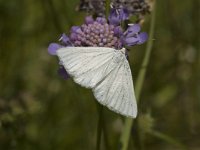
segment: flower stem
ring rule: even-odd
[[[62,28],[62,27],[59,21],[59,16],[56,11],[52,0],[46,0],[45,2],[44,0],[44,5],[46,5],[47,4],[49,8],[48,13],[52,13],[50,14],[48,14],[52,17],[53,21],[53,22],[58,32],[61,33],[63,31]]]
[[[110,11],[110,0],[106,0],[106,17],[108,18]]]
[[[96,146],[96,150],[100,150],[101,142],[101,136],[102,130],[103,116],[103,106],[99,104],[97,104],[98,109],[99,113],[99,116],[97,128],[97,137]]]
[[[104,112],[102,112],[102,124],[103,128],[102,126],[103,130],[103,136],[105,145],[105,149],[108,150],[110,150],[109,142],[107,132],[106,124],[105,123],[105,119]],[[102,109],[102,111],[103,111],[103,110]]]
[[[145,52],[145,56],[144,56],[141,68],[139,73],[138,78],[136,82],[136,89],[135,87],[136,94],[136,98],[139,102],[141,91],[145,77],[146,72],[150,57],[152,49],[153,43],[153,39],[155,23],[156,9],[156,0],[155,0],[154,5],[154,9],[152,13],[151,23],[150,28],[149,34],[149,38]],[[125,121],[124,128],[120,139],[121,149],[122,150],[127,150],[130,136],[130,134],[133,122],[133,119],[127,118]]]

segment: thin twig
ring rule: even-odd
[[[42,0],[46,3],[44,4],[47,4],[49,8],[48,12],[49,10],[49,15],[52,17],[53,21],[54,24],[59,33],[62,33],[62,27],[58,18],[59,18],[58,14],[57,13],[52,0]]]
[[[110,11],[110,0],[106,0],[106,14],[107,18],[108,18]]]
[[[97,103],[97,105],[99,112],[99,116],[97,128],[97,137],[96,146],[96,150],[100,150],[101,143],[101,139],[102,127],[102,122],[103,118],[102,120],[103,115],[102,117],[103,111],[103,106]]]
[[[102,126],[103,130],[103,135],[104,139],[105,147],[106,150],[110,150],[109,142],[108,138],[106,125],[105,120],[104,112],[102,110],[102,124],[103,128]]]
[[[135,87],[136,95],[136,100],[137,98],[138,102],[140,97],[141,91],[145,77],[146,72],[150,57],[151,52],[152,50],[153,42],[152,38],[153,39],[155,23],[156,9],[156,0],[155,0],[154,7],[154,9],[152,13],[151,25],[150,26],[149,38],[146,49],[145,54],[140,71],[138,77],[136,84],[136,89]],[[127,118],[125,121],[124,128],[121,137],[120,142],[121,146],[121,150],[127,150],[130,136],[130,134],[133,122],[133,119]]]

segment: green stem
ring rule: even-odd
[[[154,130],[150,130],[149,133],[150,134],[153,136],[158,138],[164,140],[164,141],[174,145],[177,147],[181,148],[183,150],[187,150],[187,148],[181,143],[175,139],[167,135],[165,135],[165,134]]]
[[[96,149],[99,150],[100,150],[101,140],[102,132],[103,134],[104,141],[105,145],[105,149],[107,150],[110,150],[110,146],[109,145],[107,131],[106,127],[104,114],[103,111],[103,106],[99,104],[97,104],[98,109],[99,113],[99,116],[97,128],[97,136]]]
[[[96,146],[96,150],[100,150],[101,142],[101,137],[102,129],[102,125],[103,121],[102,123],[103,119],[103,106],[99,104],[97,104],[97,106],[99,110],[99,116],[97,128],[97,137]]]
[[[156,0],[155,0],[154,5],[154,9],[152,13],[152,17],[151,21],[149,34],[149,38],[146,49],[144,58],[143,59],[142,65],[139,73],[138,78],[136,82],[136,89],[135,87],[136,98],[138,101],[139,102],[141,91],[145,77],[146,72],[150,57],[150,56],[152,49],[153,43],[154,29],[155,25],[156,7]],[[127,150],[130,136],[130,134],[133,122],[133,119],[127,118],[125,121],[124,127],[120,140],[121,146],[121,150]]]
[[[53,22],[55,26],[59,33],[62,33],[63,29],[62,31],[62,27],[61,24],[59,20],[59,15],[57,13],[52,0],[43,0],[45,6],[47,4],[49,8],[48,13],[50,13],[50,16],[52,16]]]
[[[110,11],[110,0],[106,0],[106,17],[108,18]]]
[[[108,134],[105,122],[105,119],[104,112],[102,112],[102,124],[103,128],[102,126],[103,130],[103,135],[104,139],[105,147],[106,150],[110,150],[109,142],[107,132]]]

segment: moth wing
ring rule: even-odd
[[[124,55],[121,57],[124,57],[122,61],[116,66],[114,70],[107,75],[105,79],[92,89],[95,97],[98,101],[100,103],[106,106],[110,109],[120,114],[130,117],[135,118],[137,115],[137,107],[133,84],[132,76],[129,64],[127,60]]]
[[[114,49],[110,48],[100,47],[65,47],[67,48],[62,48],[57,51],[57,54],[62,63],[66,70],[73,78],[75,82],[87,88],[93,88],[98,83],[110,72],[114,69],[115,65],[111,65],[110,63],[113,57],[113,55]]]

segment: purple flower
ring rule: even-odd
[[[116,37],[121,37],[123,34],[123,29],[119,26],[118,26],[114,28],[114,35],[118,36]]]
[[[56,51],[64,46],[61,45],[56,43],[51,43],[48,48],[48,53],[51,55],[56,55]]]
[[[56,55],[56,51],[61,48],[69,46],[72,46],[72,42],[71,42],[69,37],[65,34],[62,34],[59,40],[61,43],[59,44],[55,43],[51,43],[48,48],[48,53],[51,55]],[[58,63],[61,63],[61,65],[58,71],[58,73],[62,78],[67,80],[69,77],[68,73],[66,71],[62,65],[63,64],[60,62]]]
[[[129,18],[129,14],[128,10],[124,8],[116,9],[112,8],[111,11],[111,12],[108,18],[110,24],[117,26],[123,21],[128,19]]]
[[[94,22],[94,18],[93,20],[92,16],[88,16],[85,18],[85,22],[88,26],[88,24],[92,24]]]
[[[151,2],[148,0],[112,0],[113,4],[111,5],[115,8],[118,8],[123,7],[125,8],[129,11],[130,15],[134,15],[138,20],[138,21],[142,20],[142,17],[143,19],[145,15],[150,13],[151,11],[152,5],[151,7]]]
[[[127,37],[129,38],[125,38],[123,42],[123,44],[128,46],[132,46],[137,44],[139,40],[137,37]]]
[[[48,47],[48,53],[51,55],[56,55],[56,51],[61,48],[67,46],[72,46],[72,44],[69,38],[66,34],[63,33],[60,38],[59,41],[62,43],[59,44],[55,43],[51,43]]]
[[[75,33],[71,33],[70,38],[71,41],[75,41],[77,38],[77,34]]]
[[[125,36],[130,37],[138,33],[139,31],[140,33],[141,28],[139,24],[133,24],[135,25],[131,25],[130,28],[129,26],[126,32],[127,35]]]
[[[64,67],[64,66],[61,65],[58,70],[58,74],[64,79],[66,80],[70,78],[69,74],[67,73]]]
[[[72,46],[72,44],[69,38],[66,34],[63,33],[60,38],[59,41],[60,41],[66,46]]]
[[[141,28],[139,24],[133,24],[135,25],[131,25],[124,34],[121,38],[121,40],[124,45],[131,46],[138,44],[142,44],[147,41],[148,37],[147,33],[144,32],[140,33]]]
[[[138,35],[139,40],[138,44],[142,44],[147,41],[148,37],[148,34],[145,32],[143,32]]]
[[[71,33],[77,33],[81,31],[80,27],[78,26],[72,26],[71,29]]]
[[[103,25],[103,24],[107,23],[107,22],[106,18],[102,17],[97,17],[96,20],[97,22]]]

